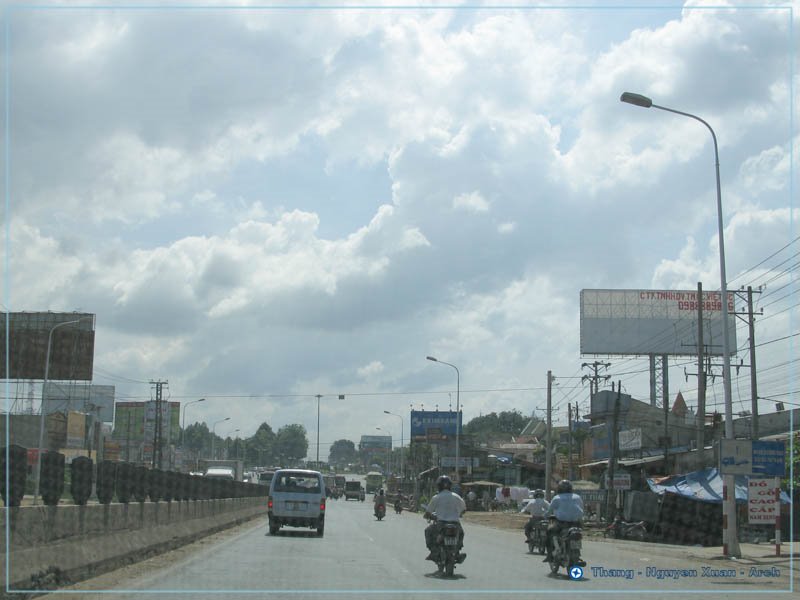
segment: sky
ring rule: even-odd
[[[714,148],[709,130],[691,118],[619,102],[622,91],[648,95],[655,104],[700,116],[714,129],[718,142],[728,288],[755,287],[759,412],[796,406],[797,260],[793,167],[797,6],[787,2],[447,2],[309,2],[300,4],[256,3],[51,3],[6,6],[3,16],[4,183],[2,304],[7,311],[79,311],[97,314],[93,384],[116,386],[116,400],[153,399],[152,379],[169,381],[165,397],[182,402],[207,398],[188,407],[185,422],[226,420],[216,434],[250,437],[259,425],[304,424],[315,456],[318,416],[321,459],[333,441],[385,434],[407,443],[410,411],[462,407],[465,420],[506,409],[544,417],[548,370],[554,375],[554,422],[565,424],[568,402],[589,409],[588,362],[604,361],[602,389],[617,381],[636,399],[650,400],[647,357],[581,355],[581,289],[711,290],[720,288]],[[738,317],[732,386],[732,412],[751,410],[747,322]],[[690,408],[697,402],[696,360],[674,355],[669,360],[670,396],[681,392]],[[719,365],[708,394],[708,410],[725,410]],[[28,392],[15,382],[6,386],[7,406]]]

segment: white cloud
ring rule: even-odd
[[[376,375],[379,375],[384,372],[384,365],[379,361],[373,361],[368,364],[362,367],[357,369],[357,373],[359,377],[363,379],[367,379]]]
[[[453,206],[455,209],[459,209],[474,213],[488,212],[489,208],[489,204],[478,191],[473,191],[474,192],[460,194],[453,199]]]

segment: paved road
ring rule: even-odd
[[[203,545],[182,559],[123,580],[106,577],[115,599],[177,598],[176,591],[206,598],[319,598],[331,590],[337,598],[361,595],[384,598],[431,597],[436,594],[455,593],[473,598],[504,598],[548,592],[566,598],[583,597],[586,592],[620,593],[659,598],[676,598],[676,593],[702,592],[703,598],[730,600],[731,593],[744,598],[771,597],[775,592],[790,589],[786,560],[779,565],[780,575],[766,574],[767,562],[760,565],[766,575],[751,578],[748,565],[735,566],[733,573],[723,571],[736,564],[711,557],[687,557],[688,549],[656,547],[630,542],[585,542],[584,558],[589,562],[583,579],[575,582],[564,576],[553,577],[539,555],[528,555],[521,532],[505,531],[467,523],[465,545],[468,558],[452,578],[437,577],[435,564],[424,560],[425,552],[423,533],[426,522],[419,514],[390,512],[382,523],[373,519],[371,502],[330,501],[324,538],[318,538],[311,530],[284,528],[277,537],[266,534],[266,519],[260,519],[219,541]],[[696,570],[695,576],[679,570]],[[71,594],[59,598],[76,598]]]

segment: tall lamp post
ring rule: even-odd
[[[214,423],[212,427],[212,440],[211,455],[211,459],[214,460],[215,458],[215,428],[217,424],[230,420],[230,417],[226,417]]]
[[[320,442],[319,438],[320,430],[320,400],[323,396],[320,394],[316,394],[317,404],[317,424],[316,447],[316,461],[317,465],[316,468],[319,469],[319,456]],[[338,399],[343,400],[346,396],[343,394],[339,394]]]
[[[40,424],[35,484],[33,503],[36,506],[40,490],[41,467],[43,450],[46,415],[45,406],[45,390],[49,375],[49,368],[53,334],[56,329],[64,326],[76,324],[92,317],[86,316],[74,320],[58,323],[51,328],[48,335],[48,340],[46,352],[45,363],[44,377],[42,385],[42,390]]]
[[[320,432],[320,400],[322,395],[318,394],[316,395],[317,401],[317,421],[316,444],[316,469],[319,469],[319,460],[320,438],[319,440]]]
[[[724,246],[724,238],[718,146],[715,132],[707,122],[696,115],[654,104],[650,98],[636,93],[624,92],[619,99],[623,102],[646,108],[654,108],[691,118],[703,124],[712,135],[715,157],[716,190],[717,204],[717,218],[719,245],[720,283],[722,304],[723,372],[723,382],[725,413],[725,439],[734,439],[732,413],[731,375],[728,320],[729,316]],[[723,480],[726,490],[723,500],[723,552],[725,556],[739,556],[740,552],[737,533],[736,510],[734,488],[734,475],[724,475]]]
[[[241,431],[238,428],[232,431],[231,431],[226,434],[226,439],[232,435],[230,434],[236,433]],[[226,461],[229,457],[229,446],[226,442]]]
[[[200,399],[186,403],[183,408],[182,422],[181,429],[181,447],[185,446],[184,445],[185,427],[185,420],[186,408],[191,404],[205,401],[205,398],[200,398]]]
[[[432,356],[427,356],[426,359],[431,361],[440,363],[454,368],[457,374],[457,393],[456,426],[456,446],[455,450],[456,454],[455,461],[456,471],[455,469],[456,477],[456,482],[460,483],[459,455],[460,446],[459,442],[460,424],[460,372],[456,366],[447,362],[439,360]]]
[[[400,470],[401,482],[404,477],[404,461],[403,457],[404,447],[404,434],[403,417],[385,410],[383,412],[388,415],[394,416],[400,419],[401,427],[401,434],[400,457]]]

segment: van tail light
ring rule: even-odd
[[[273,507],[273,501],[271,497],[268,497],[267,502],[268,509],[272,509]]]
[[[324,512],[325,510],[326,505],[326,501],[324,497],[320,499],[320,511]]]

